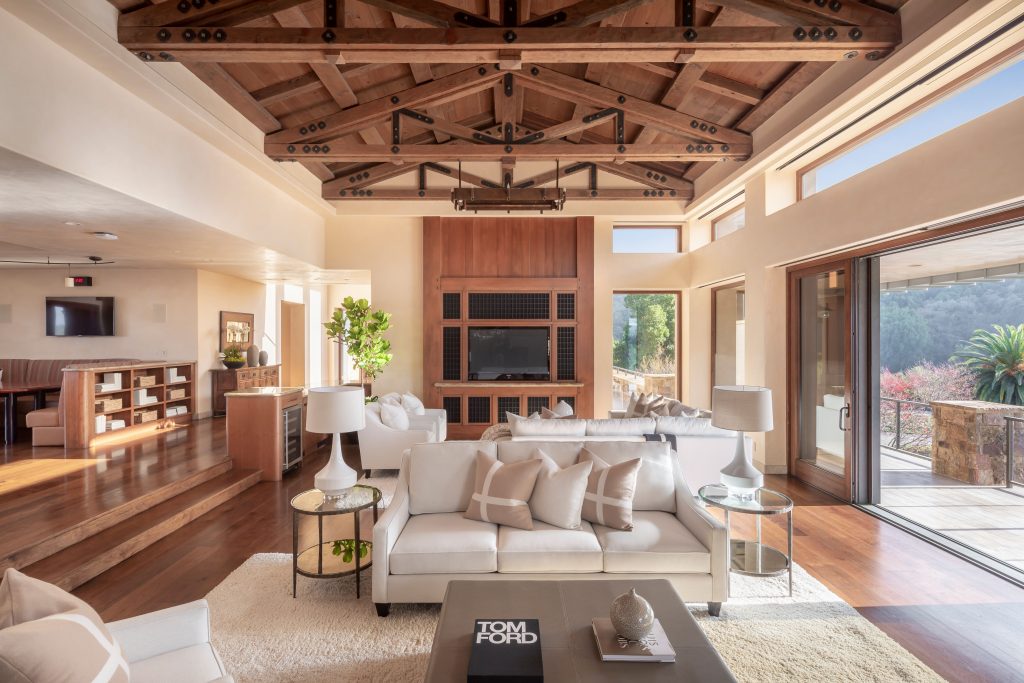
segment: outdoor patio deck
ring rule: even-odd
[[[932,473],[929,459],[883,448],[882,457],[881,507],[941,533],[1024,571],[1024,487],[1014,485],[1013,489],[972,485]]]

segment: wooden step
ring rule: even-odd
[[[48,500],[32,500],[25,496],[21,508],[16,512],[20,517],[30,516],[17,524],[14,515],[2,517],[0,549],[0,572],[9,567],[22,568],[28,566],[210,481],[231,471],[233,465],[230,458],[226,458],[191,473],[176,472],[191,464],[186,461],[162,474],[174,480],[161,485],[157,476],[152,476],[154,487],[133,497],[127,492],[118,492],[112,503],[99,509],[102,492],[97,484],[76,487],[74,495],[69,494],[65,488],[47,487]],[[113,468],[103,474],[108,478],[122,477],[122,468]]]
[[[177,530],[221,504],[233,498],[260,481],[261,473],[257,470],[231,470],[85,539],[24,568],[26,574],[52,583],[70,591]]]

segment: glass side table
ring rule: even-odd
[[[319,489],[312,489],[296,495],[291,501],[293,516],[293,599],[297,591],[297,579],[299,575],[311,578],[336,578],[356,574],[356,598],[360,598],[360,571],[372,564],[372,542],[361,540],[360,511],[372,507],[374,523],[377,522],[382,492],[373,486],[355,485],[340,498],[328,498]],[[332,519],[337,515],[352,514],[353,537],[324,540],[324,529],[325,519]],[[300,549],[300,519],[314,516],[317,523],[317,534],[316,543]],[[345,528],[340,534],[344,535],[349,529]]]
[[[705,504],[722,509],[725,513],[725,525],[729,534],[730,571],[738,574],[752,576],[777,576],[788,572],[788,594],[792,597],[793,549],[793,501],[784,494],[763,488],[757,490],[752,498],[747,499],[731,494],[723,484],[703,485],[698,492],[698,498]],[[761,516],[787,514],[787,553],[762,543]],[[755,514],[756,540],[731,539],[730,512]]]

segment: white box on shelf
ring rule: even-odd
[[[138,403],[141,405],[150,405],[158,403],[158,398],[155,396],[145,396],[143,400]]]
[[[95,386],[95,393],[104,393],[108,392],[115,391],[120,387],[112,383],[97,383]]]
[[[187,381],[187,377],[178,374],[178,368],[172,367],[167,369],[167,383],[179,383]]]
[[[149,395],[146,389],[137,389],[135,392],[135,405],[149,405],[158,402],[158,397],[154,395]]]
[[[122,388],[122,373],[118,372],[113,372],[111,373],[104,373],[102,383],[105,385],[112,385],[114,390]]]
[[[122,419],[116,419],[114,420],[110,420],[109,425],[109,430],[112,431],[122,429],[126,427],[126,421]]]
[[[98,434],[106,432],[107,420],[105,415],[100,415],[95,417],[95,432]]]

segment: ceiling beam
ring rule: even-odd
[[[197,26],[201,25],[232,26],[272,15],[272,14],[300,5],[309,0],[221,0],[217,2],[202,2],[198,4],[184,0],[177,2],[170,0],[121,14],[118,21],[120,27],[137,26],[157,27],[164,26]]]
[[[261,130],[264,134],[279,130],[281,125],[277,118],[271,114],[243,87],[224,68],[217,64],[205,63],[189,65],[190,71],[233,107]]]
[[[327,198],[337,196],[343,191],[350,192],[366,188],[380,182],[407,174],[418,169],[418,164],[411,164],[397,165],[385,162],[373,165],[358,172],[340,175],[324,183],[322,197]]]
[[[582,0],[556,11],[536,18],[523,25],[528,26],[582,27],[598,23],[615,15],[620,14],[650,2],[652,0]]]
[[[706,69],[705,65],[693,63],[691,64],[684,64],[677,75],[670,84],[660,99],[661,105],[670,107],[677,111],[681,111],[689,95],[697,86]],[[644,126],[639,132],[634,140],[635,143],[647,144],[654,141],[658,133],[656,129]]]
[[[601,86],[545,67],[531,65],[524,69],[520,77],[525,86],[571,101],[583,101],[599,107],[621,108],[626,114],[627,120],[690,139],[705,140],[734,144],[741,143],[749,146],[750,138],[748,134],[733,130],[710,121]]]
[[[692,183],[683,179],[671,177],[641,165],[631,163],[619,164],[603,162],[596,162],[597,167],[605,172],[650,186],[657,189],[675,190],[685,195],[689,198],[693,197],[694,188]]]
[[[690,199],[678,193],[674,194],[664,190],[629,188],[631,189],[566,189],[566,198],[574,200],[597,200],[630,201],[646,200],[657,201],[669,201],[686,204]],[[385,201],[421,201],[425,200],[450,201],[452,193],[452,189],[427,189],[422,191],[415,189],[401,189],[383,188],[385,189],[367,190],[358,195],[348,192],[342,196],[336,194],[329,196],[325,194],[324,198],[333,201],[372,200]]]
[[[654,144],[650,145],[578,144],[559,142],[544,144],[506,145],[485,145],[458,143],[439,145],[370,145],[334,142],[326,147],[316,144],[267,143],[264,150],[272,159],[284,161],[312,159],[324,162],[350,161],[355,162],[370,162],[419,163],[433,161],[494,161],[497,157],[521,160],[598,161],[654,160],[689,162],[747,158],[751,152],[749,143],[731,144]]]
[[[308,73],[258,89],[252,93],[253,98],[264,106],[282,101],[300,95],[316,91],[320,89],[322,85],[320,79],[313,73]]]
[[[156,58],[214,62],[441,63],[475,63],[492,65],[511,49],[519,50],[523,61],[542,63],[629,62],[708,62],[842,61],[859,58],[877,60],[899,42],[899,27],[853,27],[824,25],[800,27],[736,27],[722,26],[691,28],[682,31],[674,27],[592,27],[565,29],[521,28],[512,29],[470,28],[445,29],[421,28],[352,29],[225,27],[192,28],[119,27],[119,42],[149,62]]]
[[[501,72],[493,67],[482,66],[462,70],[445,77],[367,102],[321,118],[316,122],[302,126],[288,128],[267,137],[267,143],[318,141],[330,140],[381,122],[394,111],[404,108],[418,108],[429,104],[436,105],[451,101],[486,88],[501,77]]]
[[[715,4],[736,9],[750,15],[785,25],[797,26],[825,22],[833,24],[852,26],[860,25],[869,26],[899,26],[900,20],[896,15],[854,0],[832,0],[828,2],[809,2],[805,0],[714,0]]]
[[[443,28],[450,28],[458,26],[491,27],[500,26],[500,24],[480,15],[465,11],[447,4],[430,0],[361,0],[365,3],[415,20],[434,27]]]
[[[500,183],[485,178],[476,174],[443,164],[439,163],[428,162],[422,165],[427,171],[467,184],[478,187],[491,188],[496,188],[501,187]]]

